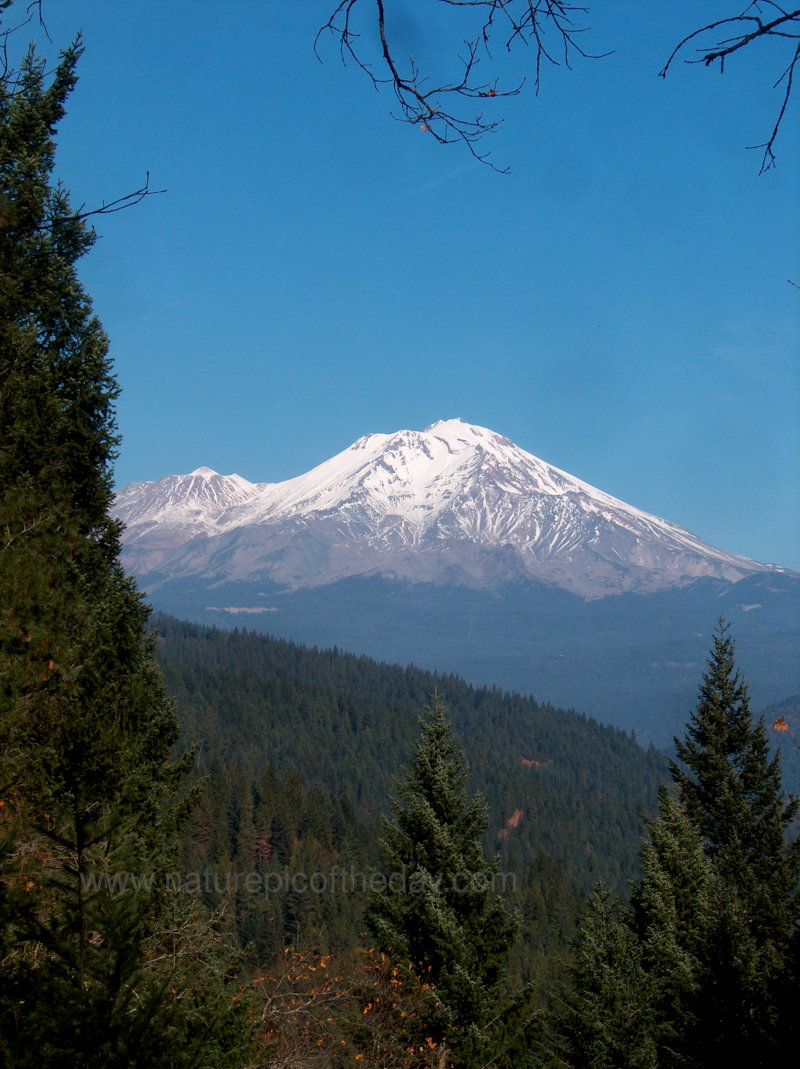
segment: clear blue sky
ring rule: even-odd
[[[532,453],[639,507],[675,521],[725,549],[799,569],[800,373],[798,265],[798,94],[777,144],[777,169],[759,177],[760,154],[744,147],[766,140],[781,99],[773,84],[782,58],[767,44],[730,60],[725,74],[679,63],[665,82],[656,74],[679,37],[708,19],[739,11],[735,0],[602,0],[591,5],[586,46],[611,57],[543,71],[541,91],[497,103],[506,123],[487,143],[506,176],[475,163],[461,146],[440,147],[421,131],[390,120],[391,95],[376,93],[360,71],[343,67],[332,42],[322,42],[323,65],[313,56],[313,40],[335,0],[44,0],[45,19],[56,47],[82,28],[86,47],[77,88],[60,131],[57,169],[76,202],[93,206],[137,187],[149,169],[152,186],[169,192],[97,223],[102,239],[82,266],[82,276],[108,333],[121,386],[119,484],[207,466],[260,482],[297,476],[367,432],[417,428],[454,415],[501,432]],[[456,43],[432,0],[397,0],[404,48],[428,66],[441,65]],[[496,70],[510,83],[533,57],[524,47],[508,60],[498,46]]]

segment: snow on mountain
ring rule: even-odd
[[[170,476],[153,483],[134,483],[119,492],[116,511],[125,524],[125,561],[143,580],[150,574],[256,581],[260,578],[291,588],[322,585],[355,574],[485,588],[524,577],[593,597],[630,590],[648,591],[687,583],[704,575],[735,581],[769,567],[709,546],[684,529],[628,505],[529,454],[492,431],[453,419],[438,422],[421,432],[404,430],[393,434],[370,434],[305,474],[278,484],[251,484],[237,475],[223,476],[203,467],[186,476]]]
[[[133,482],[119,491],[116,498],[116,514],[124,518],[131,539],[140,538],[145,532],[159,527],[182,528],[194,532],[217,533],[221,519],[238,506],[248,503],[259,496],[260,488],[237,475],[223,476],[206,467],[201,467],[186,476],[167,476],[153,483]]]

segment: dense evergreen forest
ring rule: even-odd
[[[208,775],[207,793],[188,834],[189,859],[194,867],[232,866],[238,871],[250,871],[260,863],[277,872],[283,865],[319,868],[334,849],[337,864],[362,872],[375,861],[381,814],[386,812],[396,780],[410,759],[422,709],[438,697],[448,710],[468,763],[470,788],[484,794],[489,812],[484,848],[499,855],[517,890],[512,896],[526,919],[515,969],[526,978],[551,969],[574,925],[579,899],[600,880],[623,897],[636,874],[644,816],[655,812],[658,787],[667,775],[666,759],[655,750],[643,751],[624,733],[581,716],[495,689],[473,688],[457,678],[383,664],[333,650],[319,651],[244,631],[227,632],[157,617],[158,656],[169,692],[175,696],[185,745],[196,747],[195,768]],[[243,898],[237,909],[242,935],[273,946],[304,933],[341,947],[357,941],[364,898],[357,893],[321,903],[311,895],[267,907]]]
[[[0,71],[0,1068],[266,1067],[448,1067],[793,1065],[798,1047],[800,844],[790,835],[799,807],[785,792],[780,759],[770,755],[765,723],[752,715],[727,626],[719,622],[693,713],[671,764],[617,730],[513,694],[241,632],[225,633],[161,618],[154,635],[142,597],[119,564],[120,530],[112,516],[116,386],[105,336],[75,268],[96,237],[53,175],[54,137],[76,79],[82,44],[76,39],[50,73],[31,48],[13,68],[7,49],[15,21],[0,36],[6,62]]]

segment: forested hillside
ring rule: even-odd
[[[320,651],[244,631],[225,632],[157,617],[158,654],[169,692],[176,698],[184,743],[197,746],[196,767],[209,776],[208,791],[192,836],[194,866],[218,866],[221,860],[247,872],[261,865],[319,867],[334,849],[337,864],[360,871],[375,858],[381,813],[386,813],[395,780],[409,762],[421,712],[437,694],[448,710],[469,765],[469,784],[488,801],[487,850],[498,853],[516,878],[520,905],[547,946],[571,926],[578,897],[600,880],[623,896],[637,871],[644,815],[654,813],[658,787],[667,775],[666,759],[654,750],[644,751],[626,734],[579,715],[496,689],[470,687],[458,678],[384,664],[332,650]],[[322,905],[313,894],[284,906],[281,932],[275,920],[259,926],[253,913],[276,914],[244,896],[240,906],[244,933],[275,944],[306,929],[345,945],[356,937],[360,902],[338,894]],[[519,971],[527,975],[531,967],[520,959]]]

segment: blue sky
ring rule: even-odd
[[[47,28],[57,48],[82,28],[86,46],[77,87],[60,130],[57,169],[76,202],[93,206],[137,187],[149,170],[152,187],[169,191],[96,224],[102,237],[80,271],[108,333],[121,386],[119,484],[208,467],[261,482],[297,476],[369,432],[417,428],[454,415],[503,433],[525,449],[630,503],[687,527],[716,546],[800,569],[799,293],[787,280],[799,281],[797,99],[786,118],[773,171],[759,176],[760,153],[745,149],[768,136],[781,99],[773,85],[783,56],[769,42],[731,59],[724,73],[678,63],[666,81],[656,75],[675,43],[701,22],[739,10],[734,0],[601,0],[590,6],[588,46],[611,57],[543,70],[541,90],[496,103],[505,124],[486,144],[505,176],[475,162],[460,145],[440,147],[420,130],[392,121],[390,94],[376,93],[360,70],[343,67],[332,41],[321,43],[322,65],[313,54],[314,35],[334,6],[333,0],[135,0],[44,0]],[[422,63],[441,68],[458,44],[434,0],[396,0],[403,46]],[[507,58],[500,47],[483,65],[511,84],[533,58],[524,47]]]

